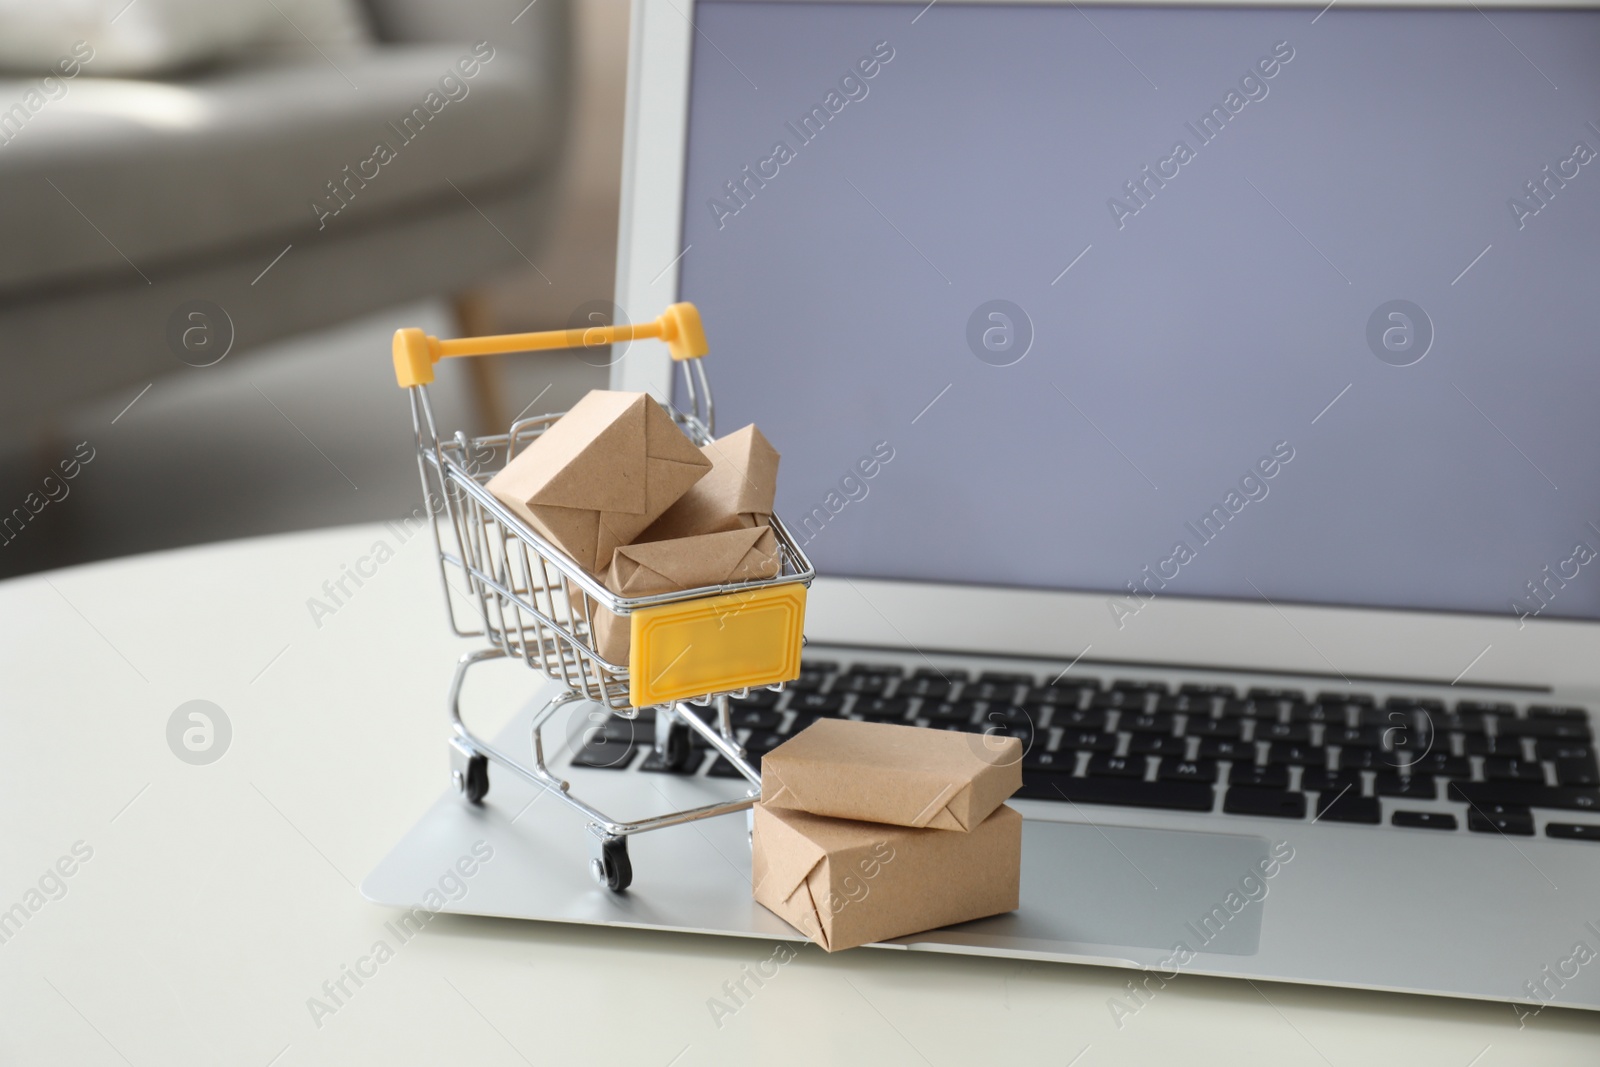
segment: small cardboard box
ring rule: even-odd
[[[829,818],[759,805],[754,808],[753,853],[753,896],[760,903],[830,952],[1014,910],[1019,906],[1022,816],[1003,805],[965,834]]]
[[[970,832],[1021,786],[1022,744],[1017,738],[840,719],[821,719],[768,753],[762,761],[762,803],[768,807],[869,822]]]
[[[740,582],[776,576],[781,566],[776,539],[768,526],[749,528],[665,541],[622,546],[615,549],[605,585],[615,593],[629,597],[645,596],[728,582]],[[627,664],[631,631],[630,617],[615,615],[587,597],[596,650],[610,663]]]
[[[711,469],[711,463],[652,398],[643,393],[592,390],[489,481],[486,488],[512,511],[587,570],[599,572],[609,566],[614,548],[630,543]]]
[[[773,510],[780,455],[753,424],[715,440],[700,450],[711,464],[711,472],[697,482],[639,537],[640,541],[665,540],[766,524]]]

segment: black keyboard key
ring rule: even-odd
[[[1185,738],[1148,734],[1132,735],[1128,748],[1129,755],[1151,755],[1163,757],[1181,757],[1186,755],[1188,744]]]
[[[1507,757],[1491,756],[1484,759],[1483,766],[1484,778],[1493,781],[1545,783],[1545,776],[1541,763]]]
[[[1115,734],[1086,730],[1069,730],[1064,732],[1059,743],[1059,748],[1104,753],[1109,753],[1116,748],[1116,738]]]
[[[704,758],[703,752],[695,751],[690,753],[689,757],[680,767],[668,767],[662,759],[659,753],[652,749],[647,756],[639,765],[637,769],[643,772],[676,774],[681,775],[692,775],[697,772]]]
[[[731,699],[730,706],[735,709],[748,708],[770,708],[775,707],[782,693],[769,689],[757,689],[751,691],[744,696]]]
[[[1301,793],[1292,793],[1279,790],[1242,787],[1229,787],[1224,798],[1223,809],[1226,813],[1292,819],[1304,819],[1306,812],[1306,797]]]
[[[1288,768],[1283,766],[1257,766],[1252,764],[1234,763],[1229,771],[1229,784],[1233,786],[1247,786],[1265,789],[1284,790],[1288,788],[1289,780]]]
[[[1318,703],[1309,705],[1303,704],[1293,705],[1289,710],[1289,722],[1307,724],[1318,723],[1339,727],[1347,725],[1349,712],[1342,706]]]
[[[1310,725],[1302,724],[1262,721],[1258,721],[1255,725],[1254,739],[1258,741],[1283,742],[1309,744],[1311,737]]]
[[[969,677],[969,672],[964,669],[947,667],[923,666],[915,669],[912,673],[912,679],[932,678],[953,681],[966,681]]]
[[[1384,730],[1371,727],[1350,727],[1324,726],[1321,742],[1325,745],[1338,745],[1344,748],[1360,748],[1377,749],[1383,747]]]
[[[1378,798],[1361,796],[1357,790],[1352,789],[1341,794],[1324,792],[1318,795],[1317,821],[1355,823],[1381,825],[1381,806]]]
[[[1220,716],[1225,719],[1249,719],[1277,720],[1281,715],[1282,708],[1274,702],[1261,702],[1246,700],[1231,699],[1223,701]]]
[[[1470,831],[1482,833],[1496,833],[1518,836],[1532,836],[1534,832],[1534,823],[1530,812],[1486,813],[1471,807],[1467,814],[1467,826]]]
[[[1203,812],[1210,812],[1214,803],[1214,788],[1204,783],[1159,781],[1145,782],[1121,778],[1076,778],[1053,774],[1030,774],[1025,771],[1023,788],[1015,795],[1021,797],[1072,802],[1082,804],[1097,804]]]
[[[1481,807],[1494,804],[1573,810],[1600,810],[1600,789],[1583,787],[1550,786],[1523,782],[1458,782],[1450,782],[1448,794],[1451,799],[1463,800]]]
[[[1412,726],[1415,718],[1414,709],[1384,707],[1386,708],[1366,708],[1358,709],[1356,716],[1357,725],[1377,733],[1395,727],[1408,728]]]
[[[1233,699],[1238,694],[1234,686],[1222,684],[1200,683],[1185,683],[1180,686],[1179,692],[1186,695],[1213,697],[1219,697],[1225,699]]]
[[[1019,692],[1019,686],[1014,683],[1008,683],[980,681],[966,684],[963,688],[961,698],[966,701],[996,701],[1008,704],[1015,702]]]
[[[1600,769],[1597,769],[1595,760],[1591,757],[1586,759],[1564,760],[1555,761],[1554,766],[1557,785],[1566,786],[1593,786],[1600,785]]]
[[[1105,754],[1094,754],[1089,760],[1086,767],[1086,774],[1095,777],[1110,777],[1142,779],[1146,776],[1146,758],[1142,756],[1118,757]]]
[[[730,709],[730,718],[734,728],[745,728],[766,731],[775,730],[783,717],[782,713],[774,710],[753,708],[749,709]]]
[[[980,682],[1010,685],[1033,686],[1036,682],[1035,676],[1029,673],[992,671],[982,671],[978,677]]]
[[[1422,711],[1432,714],[1442,714],[1445,710],[1445,705],[1441,700],[1432,698],[1404,697],[1391,697],[1384,702],[1384,708],[1390,710],[1415,710]]]
[[[1505,815],[1527,815],[1530,811],[1528,805],[1497,802],[1481,803],[1471,805],[1484,814],[1492,816]]]
[[[1064,729],[1091,730],[1099,731],[1104,730],[1107,720],[1107,714],[1104,710],[1070,709],[1057,707],[1051,713],[1050,725]]]
[[[575,766],[597,769],[625,769],[632,763],[637,753],[647,746],[640,744],[632,744],[606,741],[602,738],[596,737],[576,750],[571,762]]]
[[[1425,722],[1415,727],[1397,727],[1383,731],[1381,735],[1383,747],[1394,755],[1394,762],[1408,762],[1412,756],[1427,753],[1432,749],[1436,736],[1431,726]],[[1448,745],[1448,739],[1443,744]]]
[[[1528,716],[1533,719],[1554,719],[1578,721],[1586,721],[1588,717],[1587,708],[1574,706],[1531,705],[1527,710]]]
[[[1498,731],[1501,737],[1531,737],[1542,740],[1592,741],[1593,734],[1586,719],[1525,719],[1505,718],[1498,721]]]
[[[852,664],[845,673],[850,676],[899,677],[905,673],[902,667],[892,664]]]
[[[1167,714],[1151,713],[1135,713],[1123,711],[1117,721],[1117,730],[1140,734],[1172,735],[1175,723],[1173,716]]]
[[[1225,738],[1206,738],[1200,742],[1198,755],[1203,758],[1235,760],[1254,762],[1256,745],[1252,742],[1245,742],[1240,740]]]
[[[1370,694],[1358,692],[1335,690],[1319,692],[1317,696],[1317,703],[1332,705],[1346,705],[1362,707],[1370,707],[1375,706],[1375,698]]]
[[[909,700],[876,696],[858,696],[851,709],[851,713],[865,719],[875,721],[903,721],[909,708]]]
[[[1465,715],[1488,716],[1495,717],[1515,715],[1516,709],[1513,704],[1502,702],[1489,702],[1474,700],[1463,700],[1456,703],[1455,712]]]
[[[1482,736],[1486,731],[1483,717],[1479,715],[1454,712],[1439,716],[1432,716],[1432,726],[1436,733],[1457,732]]]
[[[1454,756],[1442,751],[1434,751],[1413,760],[1407,765],[1413,773],[1426,773],[1445,778],[1469,778],[1472,772],[1471,763],[1466,757]]]
[[[1600,841],[1600,825],[1561,823],[1552,822],[1546,824],[1546,833],[1548,837],[1572,840],[1595,841]]]
[[[1084,692],[1099,688],[1095,686],[1078,686],[1054,686],[1034,687],[1023,691],[1023,703],[1075,707],[1082,703]]]
[[[1022,767],[1026,770],[1053,771],[1069,774],[1074,770],[1078,754],[1074,751],[1048,752],[1037,746],[1025,752],[1022,761]]]
[[[1283,742],[1275,742],[1269,745],[1267,763],[1277,765],[1325,766],[1329,760],[1325,749],[1309,745]]]
[[[870,675],[840,677],[831,690],[835,693],[854,693],[872,696],[880,696],[886,692],[894,679],[884,676]]]
[[[978,705],[966,701],[944,702],[923,701],[917,712],[917,717],[936,725],[969,723],[974,719]]]
[[[802,660],[802,672],[813,672],[828,675],[839,673],[839,665],[837,661],[814,659],[808,657]]]
[[[1594,749],[1587,742],[1545,740],[1536,742],[1535,747],[1537,758],[1544,760],[1595,760]]]
[[[993,725],[1005,725],[1031,728],[1041,720],[1042,716],[1020,705],[1010,705],[990,704],[981,715],[981,722]]]
[[[841,714],[843,709],[843,696],[835,694],[826,694],[809,691],[793,692],[789,699],[788,708],[795,711],[815,714],[834,715]]]
[[[1121,690],[1108,690],[1093,694],[1089,703],[1090,709],[1111,710],[1131,709],[1137,711],[1143,711],[1148,704],[1147,694],[1140,692],[1133,692]]]
[[[1100,678],[1073,671],[1070,667],[1065,670],[1052,675],[1052,680],[1044,687],[1053,688],[1098,690],[1104,687]]]
[[[707,749],[711,747],[711,742],[697,731],[685,724],[683,728],[688,739],[689,745],[694,748]],[[654,727],[647,723],[643,731],[636,733],[636,741],[641,744],[654,744]],[[718,729],[714,717],[710,722],[714,729]]]
[[[1251,687],[1247,693],[1247,697],[1254,701],[1283,701],[1304,702],[1305,694],[1302,690],[1290,688],[1262,687]]]
[[[785,683],[786,689],[796,692],[816,692],[821,690],[834,675],[830,673],[808,670],[803,668],[798,677]]]
[[[1131,693],[1151,693],[1159,696],[1168,694],[1170,690],[1167,684],[1159,681],[1118,679],[1112,685],[1113,689]]]
[[[953,686],[953,682],[936,678],[917,677],[903,681],[896,689],[897,696],[901,698],[912,697],[921,697],[927,699],[941,701],[949,699]]]
[[[1212,739],[1238,739],[1242,737],[1242,725],[1237,719],[1213,718],[1190,716],[1186,721],[1183,732],[1184,736]]]
[[[812,724],[825,718],[835,718],[831,716],[821,716],[814,714],[797,714],[791,720],[787,728],[781,731],[788,736],[792,736],[801,732]]]
[[[1337,793],[1345,791],[1359,794],[1362,790],[1362,780],[1359,772],[1341,771],[1331,771],[1324,768],[1307,768],[1302,773],[1300,787],[1302,791]]]
[[[611,716],[597,729],[590,727],[580,738],[585,745],[599,742],[626,745],[632,743],[652,745],[655,739],[655,727],[653,722],[643,722]]]
[[[1523,746],[1519,738],[1469,735],[1465,739],[1465,754],[1470,755],[1477,755],[1494,757],[1521,758],[1523,751]]]
[[[706,772],[708,777],[731,778],[745,780],[743,774],[724,758],[719,756]],[[761,753],[750,753],[746,759],[756,770],[760,770]]]
[[[1183,694],[1158,697],[1154,711],[1166,715],[1187,714],[1210,715],[1216,702],[1212,698]]]
[[[768,731],[754,731],[747,736],[743,743],[748,752],[764,754],[777,747],[788,739],[786,735]]]
[[[1158,765],[1157,776],[1162,781],[1187,781],[1215,783],[1218,775],[1217,762],[1210,760],[1184,760],[1170,757],[1161,759]]]
[[[1343,747],[1337,759],[1337,769],[1342,771],[1377,770],[1392,769],[1392,757],[1375,749],[1365,748]]]
[[[1436,800],[1438,795],[1437,780],[1430,775],[1424,774],[1402,775],[1393,771],[1379,771],[1375,778],[1375,793],[1379,796],[1388,796],[1422,800]]]
[[[1397,811],[1390,816],[1392,825],[1409,828],[1455,831],[1459,824],[1455,814],[1427,811]]]

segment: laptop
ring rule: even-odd
[[[753,759],[827,715],[1011,733],[1025,741],[1023,900],[1017,912],[896,940],[879,947],[1138,968],[1135,987],[1190,973],[1505,1000],[1522,1019],[1548,1005],[1600,1009],[1600,793],[1591,717],[1600,695],[1600,436],[1593,432],[1600,328],[1600,12],[1584,6],[885,3],[635,0],[616,315],[640,321],[684,299],[702,311],[719,432],[756,422],[782,453],[779,510],[816,566],[800,679],[735,702],[735,717]],[[631,889],[610,893],[592,880],[582,819],[513,775],[493,772],[481,807],[448,789],[363,884],[369,899],[409,908],[450,875],[432,910],[779,940],[799,935],[750,900],[747,821],[734,814],[633,837]],[[648,813],[739,797],[742,783],[706,749],[682,773],[661,770],[648,717],[594,726],[577,706],[545,751],[563,776],[605,810]],[[612,385],[676,398],[667,356],[645,343],[617,350]],[[526,758],[529,717],[550,686],[526,674],[527,699],[496,743]]]

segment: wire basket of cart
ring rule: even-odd
[[[410,328],[397,331],[393,345],[397,382],[410,393],[419,475],[435,541],[447,614],[456,635],[485,638],[487,647],[460,657],[448,695],[452,780],[468,801],[480,805],[489,788],[488,765],[494,763],[554,795],[585,818],[591,839],[591,872],[604,887],[622,891],[632,880],[626,840],[634,834],[749,809],[759,796],[760,774],[746,758],[731,723],[729,700],[759,688],[778,689],[799,674],[806,592],[815,571],[779,517],[769,518],[779,557],[776,575],[644,596],[623,597],[530,526],[485,487],[490,478],[561,418],[562,412],[517,419],[503,435],[440,435],[429,394],[434,364],[445,358],[607,345],[642,338],[659,338],[667,344],[685,403],[665,407],[673,422],[696,447],[712,442],[714,421],[710,386],[702,361],[706,348],[698,314],[692,304],[680,303],[650,323],[446,340]],[[694,730],[748,781],[743,797],[626,820],[609,816],[581,798],[547,763],[542,731],[558,712],[582,700],[601,705],[605,717],[636,718],[642,709],[654,708],[656,757],[668,767],[682,767],[693,754],[688,730]],[[461,695],[467,673],[481,662],[516,658],[562,685],[560,691],[533,715],[530,760],[519,759],[472,732],[462,718]],[[624,620],[630,633],[626,663],[602,656],[597,631],[601,611]],[[709,722],[689,705],[713,709]]]

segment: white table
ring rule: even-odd
[[[1600,1058],[1600,1016],[1548,1009],[1521,1029],[1509,1005],[1181,977],[1118,1029],[1108,1005],[1130,974],[1108,969],[869,951],[827,956],[809,945],[719,1027],[707,1001],[773,951],[753,942],[439,916],[392,956],[332,1014],[315,1021],[306,1003],[372,947],[394,914],[362,901],[354,886],[445,785],[443,693],[455,658],[470,645],[447,635],[427,534],[403,543],[391,527],[365,526],[216,545],[90,566],[0,584],[0,910],[38,905],[0,947],[0,1064],[150,1065],[453,1064],[822,1064],[1109,1063],[1411,1065],[1595,1064]],[[206,766],[183,763],[167,745],[167,722],[179,705],[200,698],[222,707],[234,732],[224,757]],[[337,605],[322,590],[382,540],[395,554]],[[60,899],[27,894],[61,860],[72,876],[44,882]],[[531,679],[503,674],[507,713]],[[335,609],[313,621],[312,596]]]

